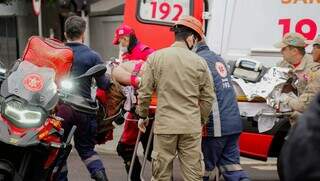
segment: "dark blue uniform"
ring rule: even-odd
[[[67,136],[71,129],[73,125],[77,126],[74,136],[74,141],[75,147],[82,161],[84,162],[92,177],[99,171],[105,170],[103,164],[98,155],[94,150],[95,144],[95,139],[97,127],[96,116],[95,114],[89,114],[85,113],[75,110],[68,105],[63,104],[59,106],[57,116],[62,117],[64,120],[63,125],[62,125],[65,131],[65,136]],[[95,52],[85,45],[78,43],[67,43],[67,45],[73,49],[74,57],[73,64],[71,70],[70,76],[75,77],[85,73],[89,69],[94,66],[98,64],[102,64],[101,57]],[[72,93],[78,95],[91,99],[91,90],[92,76],[87,78],[82,78],[77,81]],[[105,75],[99,77],[95,77],[96,81],[98,87],[105,90],[108,88],[108,81]],[[67,169],[66,164],[62,169],[58,180],[67,180]]]
[[[239,110],[234,89],[231,82],[231,78],[227,70],[224,60],[209,49],[209,47],[204,43],[199,43],[197,47],[197,54],[205,59],[212,75],[214,82],[216,98],[213,104],[213,113],[210,115],[208,124],[203,128],[203,134],[202,149],[204,156],[206,171],[204,180],[208,180],[211,173],[217,171],[217,168],[227,181],[237,181],[245,179],[249,179],[247,175],[242,169],[240,165],[240,157],[238,143],[239,136],[242,131],[242,122],[241,122]]]

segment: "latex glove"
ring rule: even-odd
[[[146,126],[148,126],[149,122],[149,118],[147,117],[146,119],[140,118],[138,122],[138,127],[141,132],[145,133],[146,131]]]

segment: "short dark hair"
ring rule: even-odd
[[[290,46],[288,46],[290,50],[294,48],[296,48],[299,52],[301,55],[305,55],[306,53],[306,51],[304,47],[299,47],[288,45]]]
[[[65,38],[72,40],[76,40],[74,39],[80,38],[80,37],[85,31],[86,27],[86,23],[84,19],[78,16],[70,16],[65,22],[64,29],[65,27],[65,32],[67,37]]]
[[[175,26],[171,28],[172,32],[173,30],[175,34],[175,37],[176,41],[182,41],[186,40],[187,37],[191,35],[193,35],[200,40],[201,38],[195,31],[187,27],[183,26]]]
[[[135,34],[131,34],[129,37],[128,53],[129,52],[130,54],[136,45],[137,45],[138,41],[137,36],[136,38]]]

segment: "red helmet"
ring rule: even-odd
[[[125,36],[134,35],[135,33],[133,29],[130,26],[123,24],[121,25],[117,28],[115,32],[113,41],[111,42],[115,45],[118,45],[119,43],[119,39],[121,36]]]

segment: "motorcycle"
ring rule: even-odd
[[[69,92],[72,88],[70,81],[63,83],[58,87],[55,81],[55,72],[52,68],[44,67],[40,67],[27,61],[22,61],[12,70],[2,83],[1,90],[0,129],[0,145],[1,149],[0,156],[0,179],[5,181],[10,180],[18,181],[33,180],[55,180],[57,174],[62,166],[58,164],[57,160],[67,159],[72,147],[71,140],[76,127],[74,126],[68,135],[66,140],[62,139],[65,137],[63,128],[61,126],[63,119],[55,116],[55,114],[59,101],[69,104],[78,109],[89,111],[96,111],[98,108],[79,96],[73,95]],[[74,83],[79,79],[104,73],[107,68],[103,65],[97,65],[88,70],[85,74],[71,79]]]

